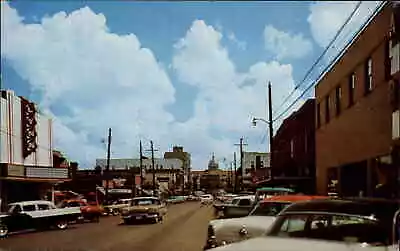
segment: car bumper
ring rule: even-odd
[[[153,213],[151,214],[133,214],[121,216],[121,217],[123,220],[136,221],[140,221],[151,220],[159,217],[159,214],[155,213],[153,215]]]

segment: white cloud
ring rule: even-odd
[[[240,50],[246,50],[247,46],[247,43],[244,41],[239,40],[233,32],[231,32],[230,34],[229,32],[228,38],[231,42],[235,44]]]
[[[249,135],[250,145],[261,150],[266,148],[258,143],[265,128],[259,126],[256,131],[250,127],[250,120],[254,115],[264,117],[266,113],[266,83],[271,80],[273,87],[273,105],[280,104],[288,91],[294,88],[291,65],[283,65],[276,61],[268,62],[259,62],[251,66],[248,72],[241,73],[236,70],[234,64],[229,57],[228,52],[221,44],[222,34],[201,20],[195,20],[184,38],[179,41],[176,47],[176,53],[173,59],[173,66],[182,82],[199,87],[200,92],[195,102],[195,117],[201,121],[208,121],[212,127],[239,135]],[[250,82],[252,85],[243,85]],[[295,96],[299,94],[296,91]]]
[[[268,52],[275,54],[278,60],[287,59],[297,59],[302,58],[308,55],[312,50],[312,43],[307,39],[300,33],[296,34],[292,34],[281,31],[277,29],[271,25],[267,25],[264,30],[264,37],[265,47]]]
[[[178,74],[180,80],[197,87],[200,91],[196,98],[194,115],[187,121],[182,123],[176,122],[172,114],[166,111],[166,106],[175,102],[175,90],[165,70],[157,60],[150,49],[142,47],[139,40],[134,34],[118,35],[109,31],[104,15],[95,13],[88,7],[80,9],[68,14],[63,12],[44,18],[38,24],[27,24],[22,22],[22,17],[5,2],[1,2],[1,57],[7,58],[19,75],[30,83],[31,90],[39,91],[42,95],[39,106],[54,118],[56,146],[72,159],[76,159],[86,167],[90,167],[96,157],[103,157],[106,151],[101,139],[106,137],[108,126],[113,128],[112,152],[114,157],[132,157],[136,155],[138,141],[152,139],[161,152],[168,150],[174,144],[181,144],[192,153],[194,169],[204,168],[211,153],[215,151],[217,155],[230,157],[237,139],[232,139],[232,135],[246,136],[251,148],[266,149],[258,143],[265,127],[251,128],[250,121],[252,115],[263,116],[265,112],[266,83],[269,79],[273,84],[273,97],[274,105],[280,103],[284,95],[294,87],[291,65],[283,65],[277,62],[259,62],[250,67],[249,71],[242,73],[238,72],[227,51],[221,44],[221,32],[199,20],[195,21],[189,31],[176,45],[172,66]],[[67,114],[53,114],[51,107],[61,105],[67,110]],[[221,137],[214,138],[210,136],[211,129],[223,132]]]
[[[310,13],[308,20],[313,37],[317,44],[324,48],[327,46],[353,11],[358,2],[344,2],[342,1],[328,2],[323,1],[310,4]],[[359,8],[355,13],[355,14],[334,43],[332,48],[327,51],[328,61],[339,52],[359,29],[370,16],[381,2],[382,1],[363,1]]]

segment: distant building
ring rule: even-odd
[[[292,185],[302,192],[309,193],[315,193],[315,99],[308,99],[300,108],[285,119],[279,128],[273,140],[274,145],[273,172],[274,177],[272,181],[276,184],[281,183],[278,185]]]
[[[243,184],[246,186],[250,185],[256,182],[261,182],[269,179],[270,173],[270,153],[260,152],[243,152],[243,161],[244,165],[243,172]]]
[[[191,157],[190,153],[184,151],[182,146],[174,146],[172,152],[165,152],[164,155],[164,159],[178,159],[182,161],[183,174],[182,179],[184,180],[180,181],[184,184],[188,183],[190,181]]]
[[[399,166],[398,158],[399,152],[398,147],[400,135],[400,108],[399,67],[400,58],[398,9],[393,8],[392,2],[385,2],[385,5],[373,19],[354,40],[351,45],[329,71],[324,75],[315,88],[316,102],[316,165],[317,191],[321,194],[326,194],[331,189],[336,189],[342,196],[374,195],[377,184],[383,184],[388,187],[392,187],[391,192],[398,190]]]

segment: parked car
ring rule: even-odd
[[[263,235],[268,229],[274,220],[276,216],[281,210],[295,202],[324,198],[328,198],[324,196],[292,195],[283,195],[281,196],[276,196],[268,198],[258,202],[253,210],[245,217],[226,219],[219,219],[210,221],[208,228],[208,237],[204,248],[205,250],[219,246],[228,244]]]
[[[154,223],[159,223],[157,222],[162,221],[167,212],[166,204],[161,202],[158,198],[154,197],[138,197],[133,199],[128,207],[122,209],[121,216],[123,223],[128,224],[132,223],[136,221],[150,221]]]
[[[87,220],[88,220],[92,222],[99,222],[100,217],[102,214],[104,210],[103,208],[96,204],[90,204],[82,200],[76,199],[74,200],[66,200],[61,203],[60,208],[75,208],[80,210],[81,212],[81,217],[78,219],[82,221]]]
[[[214,204],[215,213],[218,217],[221,212],[223,214],[222,218],[230,218],[247,216],[251,210],[252,209],[254,208],[256,200],[254,195],[247,195],[245,196],[238,196],[232,199],[233,200],[229,203],[218,204]]]
[[[301,202],[293,204],[281,211],[264,236],[247,240],[222,247],[214,250],[236,251],[240,250],[253,251],[265,250],[270,251],[276,250],[277,245],[281,250],[304,250],[300,248],[308,248],[308,250],[357,250],[361,247],[363,248],[359,250],[396,250],[398,247],[398,237],[396,237],[396,227],[399,228],[399,201],[363,198],[348,198],[344,199],[329,199]],[[282,245],[292,245],[292,247],[282,248]]]
[[[206,205],[210,205],[212,204],[214,199],[213,195],[209,194],[203,194],[205,195],[201,195],[200,198],[201,204]]]
[[[0,215],[0,237],[3,238],[7,236],[11,232],[33,229],[43,229],[54,228],[62,230],[66,229],[68,227],[68,223],[77,219],[81,215],[81,211],[79,209],[71,208],[66,208],[62,209],[58,208],[50,201],[25,201],[8,204],[8,212]]]
[[[122,209],[128,207],[132,199],[118,199],[111,204],[113,205],[108,205],[104,206],[104,213],[107,215],[112,215],[116,216],[119,215]]]

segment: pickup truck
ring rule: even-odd
[[[12,203],[8,205],[8,212],[0,214],[0,238],[7,237],[10,232],[15,232],[24,230],[37,229],[35,230],[54,228],[62,230],[67,228],[69,222],[77,220],[81,216],[81,212],[79,208],[66,208],[62,209],[58,208],[50,201],[41,201],[27,201]]]

